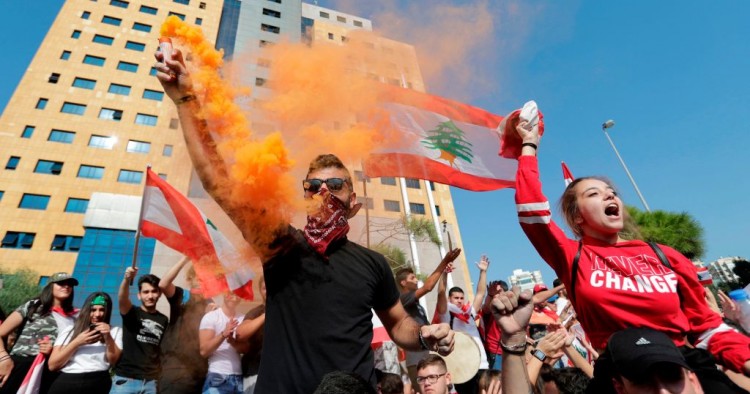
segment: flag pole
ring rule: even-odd
[[[144,185],[142,194],[142,198],[140,207],[134,244],[134,249],[132,259],[131,267],[136,269],[137,263],[137,256],[139,248],[140,235],[141,231],[141,225],[142,221],[145,202],[145,193],[147,182],[148,172],[151,168],[151,164],[147,164],[146,178],[144,181]],[[130,285],[133,285],[134,277],[130,281]]]

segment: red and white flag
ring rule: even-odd
[[[145,236],[154,238],[191,259],[204,296],[211,297],[230,291],[245,299],[253,300],[252,280],[255,274],[242,256],[230,242],[202,212],[183,195],[148,168],[142,212],[141,233]]]
[[[35,358],[22,383],[17,392],[17,394],[38,394],[40,391],[42,380],[42,375],[44,371],[44,367],[46,359],[43,353],[39,353]]]
[[[572,174],[567,166],[564,162],[561,162],[563,176],[566,188],[571,182],[573,182],[574,178]]]
[[[498,155],[501,150],[500,138],[496,129],[504,118],[481,109],[440,97],[405,89],[392,88],[385,98],[384,109],[387,113],[387,119],[382,126],[398,133],[400,143],[379,150],[371,154],[364,164],[365,173],[370,177],[394,176],[424,179],[473,191],[488,191],[514,186],[517,166],[516,157],[509,158]]]

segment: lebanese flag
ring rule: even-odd
[[[570,183],[572,183],[574,179],[574,178],[572,174],[567,166],[564,162],[561,162],[563,176],[566,188]]]
[[[35,358],[22,383],[17,392],[17,394],[38,394],[40,391],[42,380],[42,375],[44,371],[44,366],[46,361],[45,354],[39,353]]]
[[[478,108],[440,97],[405,89],[389,87],[383,97],[385,117],[377,123],[386,136],[394,131],[399,142],[373,152],[364,162],[364,170],[368,177],[404,177],[428,180],[473,191],[490,191],[514,186],[517,161],[513,158],[503,157],[498,154],[501,149],[497,128],[504,118]],[[391,144],[394,138],[388,137]]]
[[[373,336],[371,343],[371,348],[376,349],[381,346],[383,342],[392,341],[386,329],[377,315],[373,309],[372,314]]]
[[[154,238],[191,259],[204,297],[212,297],[230,291],[245,299],[253,300],[252,280],[255,276],[248,264],[244,264],[243,257],[228,240],[205,215],[182,194],[148,168],[142,212],[141,233],[145,236]]]

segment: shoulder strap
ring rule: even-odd
[[[653,250],[663,265],[672,270],[672,266],[668,259],[664,253],[661,249],[656,243],[652,241],[647,241],[648,244]]]
[[[582,245],[582,241],[579,241],[577,252],[573,260],[571,269],[570,273],[571,277],[571,287],[568,292],[568,295],[571,300],[575,298],[575,287],[577,279],[577,272],[581,253]]]

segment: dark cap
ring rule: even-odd
[[[665,333],[646,328],[628,328],[611,335],[607,345],[607,349],[616,373],[632,381],[641,381],[653,371],[652,367],[657,363],[671,363],[690,369],[683,355],[671,339]]]
[[[65,272],[59,272],[54,274],[49,278],[48,282],[51,283],[57,283],[67,281],[71,282],[74,286],[80,285],[79,284],[78,280],[74,278],[69,274]]]

